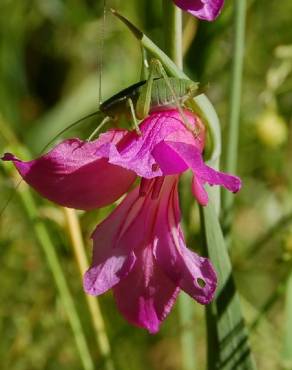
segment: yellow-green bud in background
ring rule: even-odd
[[[276,148],[283,144],[287,140],[288,132],[287,126],[285,121],[278,113],[273,110],[267,110],[261,114],[258,118],[256,122],[256,129],[257,135],[261,142],[265,145],[272,148]]]

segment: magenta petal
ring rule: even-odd
[[[136,259],[136,251],[142,249],[147,242],[144,240],[150,240],[151,230],[149,226],[156,203],[152,201],[150,196],[142,197],[139,196],[139,187],[137,187],[126,196],[120,204],[101,224],[97,226],[92,236],[94,242],[93,249],[93,257],[91,266],[84,276],[84,288],[87,293],[94,295],[99,295],[119,283],[125,277],[126,277],[133,267]],[[149,189],[153,186],[150,184]]]
[[[208,304],[213,298],[217,283],[217,276],[211,263],[207,258],[201,257],[187,248],[186,248],[183,235],[179,224],[180,216],[177,187],[177,181],[173,182],[173,180],[169,179],[168,180],[171,191],[164,190],[164,194],[160,200],[160,206],[157,217],[156,231],[157,239],[157,243],[154,249],[154,254],[157,262],[169,278],[182,289],[201,304]]]
[[[123,250],[117,249],[116,251],[112,251],[112,256],[105,255],[104,260],[101,260],[100,263],[89,268],[84,275],[83,280],[84,289],[86,293],[96,296],[102,294],[120,282],[132,269],[136,261],[136,257],[133,251],[128,252]]]
[[[30,185],[44,197],[63,206],[80,209],[91,209],[105,206],[113,202],[126,192],[136,177],[135,173],[126,169],[108,163],[107,158],[98,157],[95,153],[100,146],[107,142],[115,142],[120,140],[125,134],[120,131],[112,131],[100,136],[98,140],[91,142],[83,142],[78,139],[72,139],[64,141],[51,150],[51,151],[38,159],[27,162],[22,161],[7,152],[2,159],[12,161],[25,181]]]
[[[224,0],[174,0],[175,4],[179,7],[185,11],[189,12],[189,13],[198,18],[203,20],[212,21],[219,15],[222,8],[224,4]]]
[[[195,197],[200,205],[205,206],[208,204],[208,194],[203,185],[198,178],[194,175],[192,181],[192,192]]]
[[[133,171],[139,176],[150,179],[156,177],[164,175],[161,169],[157,166],[156,162],[158,147],[163,141],[169,138],[173,141],[179,140],[188,143],[196,143],[193,135],[184,125],[180,113],[176,110],[173,109],[165,111],[157,111],[150,114],[140,125],[141,135],[138,135],[134,132],[129,133],[118,145],[113,145],[112,143],[108,143],[102,146],[97,150],[96,155],[109,158],[109,162]],[[190,124],[196,125],[196,117],[187,111],[184,112]],[[203,143],[196,144],[201,147]],[[180,167],[177,171],[181,172]]]
[[[129,273],[133,267],[136,259],[134,249],[138,247],[143,243],[147,230],[144,217],[139,217],[144,208],[145,198],[139,197],[139,189],[137,188],[130,192],[117,208],[100,224],[96,228],[92,236],[93,240],[93,257],[91,266],[84,276],[84,288],[86,292],[93,295],[97,295],[101,294],[115,285]]]
[[[227,189],[235,193],[239,191],[241,187],[241,181],[239,177],[235,176],[222,172],[217,171],[206,165],[203,161],[202,155],[198,149],[194,146],[182,143],[174,142],[166,142],[172,149],[176,151],[185,162],[192,170],[195,176],[197,177],[201,184],[206,182],[212,185],[219,185],[223,186]]]
[[[174,303],[179,292],[179,288],[163,273],[157,265],[153,257],[151,246],[147,246],[137,253],[137,260],[133,269],[126,278],[121,281],[114,289],[114,295],[119,309],[126,319],[133,324],[146,329],[151,333],[156,333],[159,329],[161,323],[169,313]]]
[[[181,173],[188,169],[188,165],[182,159],[177,152],[172,149],[167,143],[163,142],[161,142],[155,147],[152,153],[163,174],[166,176],[167,175],[171,175]]]

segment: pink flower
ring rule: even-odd
[[[86,209],[105,206],[115,201],[130,188],[137,176],[142,178],[139,186],[130,191],[111,215],[98,225],[93,234],[93,258],[91,266],[84,276],[84,289],[88,294],[99,295],[112,288],[119,309],[128,321],[153,333],[157,332],[161,323],[170,311],[181,288],[201,304],[208,304],[213,298],[217,282],[216,274],[209,260],[194,253],[185,246],[184,238],[180,225],[180,213],[178,195],[178,175],[190,168],[193,173],[192,190],[199,203],[205,206],[208,202],[208,195],[204,188],[205,182],[214,185],[222,185],[233,192],[237,192],[241,185],[240,178],[216,171],[204,164],[202,156],[205,140],[205,131],[198,117],[188,111],[184,112],[192,127],[200,127],[200,134],[197,138],[184,124],[177,110],[171,110],[152,112],[140,125],[142,135],[122,130],[113,130],[101,135],[98,139],[92,142],[83,142],[78,139],[67,140],[58,145],[44,156],[29,162],[23,162],[7,152],[2,160],[12,160],[24,180],[45,197],[59,204],[73,208]]]
[[[224,0],[174,0],[175,4],[183,10],[188,12],[194,16],[198,18],[203,20],[212,21],[216,19],[224,5]]]

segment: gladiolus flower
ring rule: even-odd
[[[33,161],[23,162],[7,152],[2,159],[12,161],[25,181],[45,197],[61,205],[85,210],[104,206],[115,201],[130,188],[137,176],[141,177],[141,183],[128,193],[116,209],[93,231],[93,257],[91,266],[84,275],[84,289],[88,294],[99,295],[112,288],[119,310],[128,321],[153,333],[157,332],[161,323],[170,311],[181,288],[201,304],[208,304],[213,298],[217,282],[216,274],[208,258],[201,257],[186,247],[182,230],[180,226],[180,212],[178,196],[178,183],[180,174],[190,168],[193,173],[192,192],[201,205],[208,204],[208,196],[204,187],[206,183],[213,185],[221,185],[233,192],[240,190],[241,182],[238,177],[217,171],[204,164],[202,154],[205,142],[205,130],[199,118],[189,111],[183,111],[193,129],[200,128],[200,133],[196,136],[184,124],[179,112],[174,109],[152,112],[140,125],[141,135],[123,130],[110,130],[92,142],[83,142],[78,139],[65,140],[45,155]]]
[[[183,10],[186,11],[196,17],[203,20],[212,21],[216,19],[220,13],[221,9],[222,9],[224,4],[224,0],[174,0],[174,3]]]

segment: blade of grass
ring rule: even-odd
[[[244,54],[245,36],[246,3],[246,0],[234,0],[234,39],[233,54],[231,79],[230,98],[230,108],[227,143],[226,163],[225,170],[229,173],[236,173],[237,168],[238,146],[240,111],[241,97],[242,79]],[[223,189],[222,207],[223,215],[222,219],[224,224],[223,227],[228,232],[230,228],[232,219],[232,209],[234,201],[234,197],[233,194]]]
[[[43,221],[39,217],[37,207],[31,193],[25,184],[21,185],[26,189],[22,189],[19,193],[21,200],[28,218],[31,223],[37,240],[42,248],[46,258],[46,260],[51,271],[54,279],[63,305],[66,311],[69,322],[73,332],[76,344],[84,370],[93,370],[94,366],[81,324],[74,302],[73,298],[68,287],[65,276],[51,240],[47,229]],[[21,152],[18,147],[17,152]]]
[[[106,331],[105,325],[99,304],[97,298],[86,294],[85,296],[91,317],[96,337],[96,341],[103,359],[105,365],[104,368],[108,370],[113,370],[114,366],[113,362],[111,358],[111,352],[109,340]],[[68,233],[71,241],[75,256],[79,269],[82,280],[83,275],[87,269],[89,264],[85,251],[79,220],[75,209],[63,208],[68,229]]]
[[[179,312],[179,320],[181,329],[180,332],[180,338],[182,357],[182,366],[184,370],[193,370],[197,369],[196,352],[196,338],[194,330],[194,323],[193,319],[194,315],[194,303],[192,299],[183,292],[181,292],[179,296],[178,302]]]
[[[70,326],[73,332],[76,344],[84,370],[94,370],[94,366],[79,317],[74,301],[66,281],[65,275],[63,271],[53,244],[50,238],[49,233],[44,222],[39,217],[38,210],[32,195],[27,186],[23,182],[19,195],[29,221],[32,225],[36,238],[43,250],[49,269],[50,269],[57,287],[61,300],[66,311]],[[5,136],[2,135],[4,139],[11,139],[11,143],[15,146],[14,152],[19,154],[24,157],[27,155],[26,150],[19,145],[17,145],[17,139],[6,123],[0,119],[0,133],[6,132]],[[14,177],[16,176],[16,170],[13,175],[7,170],[8,174]]]
[[[169,57],[178,67],[178,68],[183,69],[182,41],[182,14],[181,10],[168,0],[163,0],[163,10],[164,18],[163,16],[164,34],[165,48],[165,52]]]
[[[201,208],[201,213],[207,253],[217,271],[219,284],[217,290],[215,299],[212,304],[213,308],[212,316],[209,319],[209,326],[213,329],[208,332],[210,338],[208,343],[216,343],[215,347],[209,348],[208,361],[208,370],[218,369],[222,370],[233,369],[246,369],[251,370],[256,368],[250,348],[248,338],[248,334],[241,311],[239,297],[233,280],[231,263],[227,251],[221,228],[212,203],[210,200],[208,206]],[[214,325],[217,329],[217,333],[214,333]]]

